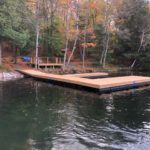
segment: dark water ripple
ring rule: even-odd
[[[144,90],[122,92],[99,96],[94,94],[90,94],[86,92],[73,90],[35,81],[28,79],[10,82],[0,83],[0,150],[149,150],[150,144],[150,89],[148,88]]]

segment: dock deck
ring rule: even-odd
[[[90,89],[95,91],[95,90],[101,93],[115,91],[128,89],[133,88],[150,85],[150,77],[136,76],[115,77],[102,78],[98,79],[90,79],[84,78],[82,77],[89,76],[106,76],[109,74],[105,73],[98,73],[80,74],[61,75],[60,75],[45,73],[40,71],[29,69],[25,69],[27,70],[17,70],[20,72],[25,75],[41,80],[49,81],[58,83],[63,86],[64,85],[68,85],[66,84],[78,86]]]
[[[91,77],[104,77],[108,76],[108,73],[101,72],[98,72],[94,73],[88,73],[76,74],[72,74],[62,75],[64,76],[68,77],[66,76],[71,77],[78,77],[82,78]]]

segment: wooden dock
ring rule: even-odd
[[[47,82],[53,82],[63,86],[70,85],[70,87],[76,86],[77,87],[83,87],[86,89],[96,91],[102,93],[110,92],[114,91],[118,91],[127,89],[140,87],[150,85],[150,77],[134,76],[116,77],[101,78],[97,79],[91,79],[85,78],[83,77],[96,76],[106,76],[109,74],[105,73],[97,73],[79,74],[61,75],[52,74],[46,73],[40,71],[29,69],[25,69],[27,70],[17,70],[20,72],[25,75],[41,80],[43,80]]]
[[[76,74],[72,74],[62,75],[64,76],[68,77],[66,76],[71,77],[79,77],[84,78],[88,77],[86,78],[91,77],[104,77],[108,76],[108,73],[97,72],[95,73],[88,73]]]

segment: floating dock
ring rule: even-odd
[[[94,78],[98,77],[102,78],[103,77],[107,77],[108,75],[108,73],[98,72],[94,73],[90,73],[76,74],[72,74],[62,75],[66,77],[68,76],[69,77],[74,77],[87,78],[91,78],[94,77],[92,78],[96,77]]]
[[[111,92],[124,90],[134,88],[150,85],[150,77],[136,76],[132,76],[116,77],[112,77],[104,78],[92,79],[86,78],[84,77],[96,76],[101,77],[108,76],[108,73],[93,73],[77,74],[59,75],[46,73],[36,70],[30,69],[27,69],[23,70],[16,70],[23,74],[30,77],[35,78],[39,80],[43,80],[47,82],[50,82],[58,84],[62,86],[76,87],[76,88],[78,87],[87,89],[89,91],[95,91],[99,93],[106,93]]]

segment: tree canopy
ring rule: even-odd
[[[122,65],[133,68],[139,66],[142,68],[148,68],[150,58],[149,54],[150,36],[150,6],[149,1],[145,0],[70,0],[0,0],[0,41],[8,41],[17,47],[31,49],[35,50],[38,47],[43,50],[41,55],[52,56],[64,56],[64,64],[68,64],[72,61],[72,57],[75,56],[83,61],[83,66],[86,59],[92,59],[100,65],[104,67],[109,63],[120,65]],[[37,32],[37,28],[39,33],[37,45],[35,44]],[[62,53],[61,49],[65,49],[65,53]]]
[[[28,10],[24,1],[22,0],[15,0],[13,1],[9,0],[5,0],[0,3],[0,29],[1,27],[0,34],[1,40],[9,40],[16,45],[22,48],[25,47],[28,42],[28,41],[30,38],[29,29],[26,27],[28,27],[26,23],[26,18],[28,14],[27,10]]]

